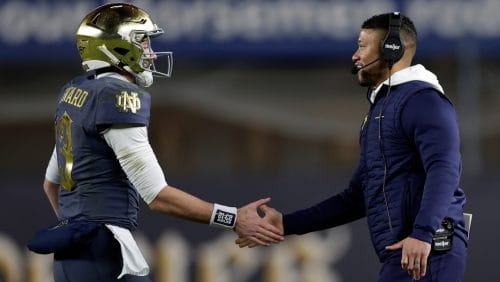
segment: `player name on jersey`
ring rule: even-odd
[[[74,87],[70,87],[65,90],[65,92],[60,101],[60,103],[63,102],[74,106],[78,108],[82,107],[86,101],[88,96],[88,92],[78,88]]]

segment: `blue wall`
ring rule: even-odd
[[[165,1],[134,1],[148,12],[168,32],[154,46],[156,50],[172,50],[179,57],[214,58],[260,58],[279,57],[291,60],[299,58],[346,58],[354,49],[359,28],[364,19],[374,14],[397,10],[411,17],[419,29],[419,56],[426,57],[446,56],[454,53],[456,44],[464,41],[476,42],[484,54],[498,55],[500,44],[500,20],[495,13],[500,10],[500,1],[490,0],[469,1],[465,0],[421,0],[417,1],[375,0],[326,1],[322,0],[299,1],[295,0],[216,0],[211,1],[169,0]],[[34,59],[39,60],[73,58],[77,53],[74,41],[74,34],[82,17],[97,6],[107,1],[24,1],[5,0],[0,3],[0,60]]]

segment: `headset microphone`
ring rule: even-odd
[[[367,64],[360,67],[359,67],[355,65],[354,64],[350,71],[351,73],[351,74],[355,75],[356,74],[361,70],[379,61],[381,59],[379,58],[378,58],[373,61]]]

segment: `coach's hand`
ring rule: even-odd
[[[257,209],[259,209],[265,213],[266,213],[265,209],[268,207],[264,205],[270,202],[270,198],[258,200],[238,209],[238,213],[236,225],[234,229],[240,238],[245,238],[245,246],[253,247],[259,245],[269,246],[272,243],[278,243],[284,240],[283,233],[283,229],[278,228],[267,220],[266,217],[263,218],[258,214]]]
[[[402,254],[401,265],[403,269],[407,270],[409,275],[413,277],[413,279],[418,280],[426,274],[428,258],[431,250],[431,245],[428,243],[411,237],[407,237],[407,238],[395,244],[386,247],[387,250],[395,250],[402,249]]]
[[[270,224],[279,230],[279,234],[281,235],[280,241],[284,240],[283,235],[284,231],[283,227],[282,214],[274,208],[268,207],[265,203],[258,207],[264,214],[263,220]],[[245,236],[240,235],[238,239],[234,242],[241,248],[247,247],[252,248],[261,244],[257,244],[251,237]],[[273,243],[278,243],[277,241]]]

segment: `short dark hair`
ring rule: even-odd
[[[417,39],[417,32],[414,24],[411,19],[401,14],[401,39],[408,44],[412,43],[416,45]],[[363,22],[361,28],[366,29],[380,29],[388,31],[389,25],[390,17],[392,13],[386,13],[382,14],[375,15]]]

